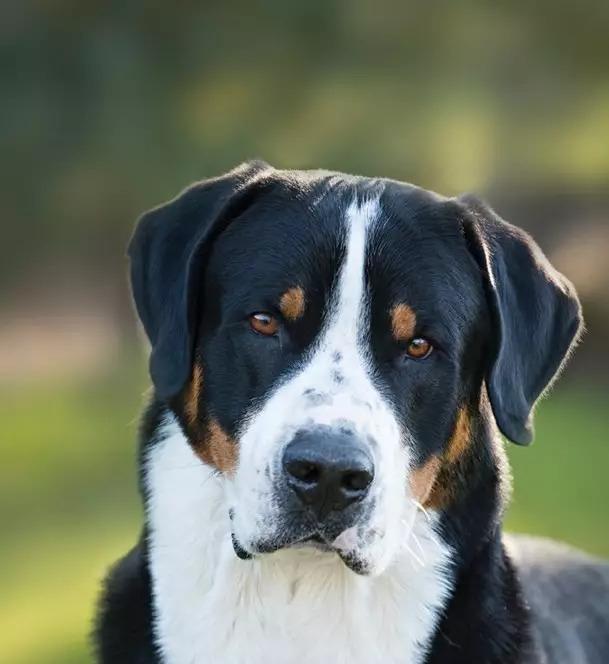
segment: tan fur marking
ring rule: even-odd
[[[468,462],[468,452],[471,440],[471,431],[470,420],[466,408],[462,407],[458,413],[453,433],[442,456],[434,466],[436,471],[432,481],[427,480],[429,488],[424,500],[418,499],[426,508],[435,509],[443,509],[454,500],[459,491],[459,487],[466,481]],[[420,470],[414,472],[422,472],[427,467],[423,466]]]
[[[184,404],[184,411],[189,423],[191,426],[195,424],[198,418],[199,400],[202,386],[203,370],[201,366],[198,363],[194,365],[190,384],[187,389]]]
[[[407,341],[413,337],[416,327],[416,315],[412,309],[406,304],[402,303],[394,306],[391,311],[392,335],[398,341]]]
[[[445,454],[446,460],[450,463],[454,463],[463,456],[469,446],[471,433],[469,417],[465,408],[461,408],[458,413],[454,430]]]
[[[303,289],[299,286],[289,288],[280,298],[280,309],[283,315],[287,320],[294,321],[301,317],[304,313],[305,309],[305,295]]]
[[[450,468],[442,464],[425,502],[424,501],[423,506],[428,509],[440,510],[448,506],[453,500],[455,496],[454,487],[455,477]]]
[[[197,452],[204,462],[215,467],[219,470],[226,473],[230,473],[235,469],[237,458],[237,450],[235,441],[226,433],[215,419],[209,421],[207,434],[201,445],[197,446]]]
[[[438,456],[433,456],[421,467],[412,472],[410,480],[410,486],[413,497],[417,501],[422,505],[425,505],[431,493],[441,466],[441,460]]]

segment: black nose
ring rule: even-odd
[[[285,449],[283,459],[283,466],[287,483],[297,495],[303,503],[310,507],[320,520],[324,519],[330,512],[343,510],[351,504],[362,499],[367,493],[374,476],[374,465],[368,450],[354,434],[335,430],[329,427],[319,427],[309,431],[298,432]]]

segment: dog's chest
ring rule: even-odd
[[[378,662],[420,663],[436,619],[437,597],[424,598],[419,594],[424,588],[410,588],[393,579],[371,584],[369,579],[347,579],[341,562],[310,561],[287,560],[265,561],[264,565],[234,560],[234,553],[227,546],[213,578],[202,579],[198,584],[175,575],[173,579],[156,579],[158,620],[155,631],[167,662],[173,664],[216,662],[258,664],[262,662],[293,663],[345,662],[367,664]],[[159,557],[154,557],[152,566],[159,568]]]
[[[337,557],[308,550],[288,550],[246,561],[237,559],[232,549],[222,488],[214,476],[201,477],[201,465],[193,462],[192,453],[177,436],[161,443],[149,461],[149,483],[150,564],[154,588],[156,641],[167,664],[250,664],[269,663],[285,664],[333,662],[355,664],[393,663],[414,664],[422,661],[448,591],[449,581],[446,570],[448,552],[424,521],[420,524],[418,561],[406,556],[377,578],[361,577],[348,570]]]

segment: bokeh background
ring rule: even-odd
[[[281,167],[323,167],[403,179],[452,195],[468,189],[484,195],[503,216],[531,231],[557,266],[575,282],[584,304],[589,332],[550,399],[538,408],[536,443],[530,448],[510,448],[516,490],[507,523],[514,529],[557,537],[601,555],[609,555],[609,77],[609,3],[602,0],[517,2],[387,2],[383,0],[274,0],[264,3],[136,3],[125,0],[23,0],[0,5],[0,186],[2,193],[0,254],[0,661],[12,664],[90,662],[87,639],[98,583],[107,565],[132,545],[140,522],[134,459],[137,419],[147,386],[145,349],[137,329],[128,294],[124,249],[137,214],[173,195],[190,181],[225,171],[246,158],[260,156]]]

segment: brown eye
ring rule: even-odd
[[[427,357],[431,354],[433,347],[430,342],[423,338],[418,337],[410,340],[405,351],[409,357],[415,359],[423,359]]]
[[[262,335],[269,336],[273,336],[278,332],[279,326],[278,320],[270,314],[263,312],[258,312],[253,314],[249,317],[250,327],[256,332]]]

